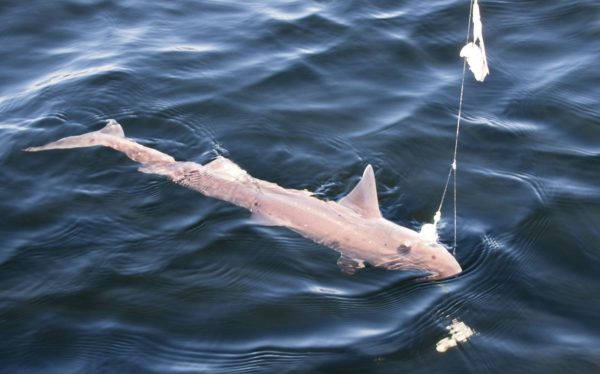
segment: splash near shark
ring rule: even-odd
[[[286,227],[302,236],[341,253],[337,264],[344,273],[352,274],[367,264],[391,270],[414,270],[428,272],[427,279],[435,280],[451,277],[461,273],[462,269],[454,257],[438,242],[407,228],[398,225],[382,217],[379,207],[374,173],[371,165],[367,166],[360,181],[348,195],[336,202],[318,199],[309,191],[284,188],[274,183],[254,178],[232,161],[221,156],[204,165],[192,162],[181,162],[164,153],[137,143],[126,137],[120,124],[109,119],[107,125],[100,130],[76,136],[67,137],[43,146],[26,148],[28,152],[99,146],[109,147],[122,153],[142,165],[138,170],[144,173],[161,175],[180,185],[199,192],[206,196],[226,201],[249,211],[257,224]]]

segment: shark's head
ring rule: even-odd
[[[350,209],[371,222],[371,227],[376,229],[369,235],[364,236],[363,240],[356,240],[364,245],[361,249],[362,255],[368,254],[365,258],[371,263],[392,270],[415,270],[430,273],[424,278],[434,280],[455,276],[463,271],[456,260],[442,245],[437,242],[437,235],[432,238],[395,224],[384,219],[381,214],[378,201],[375,178],[372,168],[369,164],[366,168],[360,181],[349,194],[340,200],[339,204]]]
[[[415,254],[419,259],[418,263],[423,264],[422,269],[430,273],[425,279],[436,280],[448,278],[460,274],[463,270],[453,255],[448,250],[438,243],[432,243],[425,241],[419,241],[414,247]]]
[[[423,279],[436,280],[448,278],[457,275],[462,272],[462,268],[452,254],[439,243],[422,240],[416,232],[407,239],[406,231],[398,237],[399,241],[396,241],[395,249],[397,253],[393,254],[393,260],[381,265],[386,268],[392,270],[413,270],[422,271],[429,274]]]

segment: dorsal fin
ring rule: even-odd
[[[375,178],[372,166],[368,165],[364,171],[361,179],[359,182],[349,194],[339,200],[339,204],[349,208],[366,218],[382,218],[379,207],[376,186]]]

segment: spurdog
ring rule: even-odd
[[[317,199],[309,191],[283,188],[276,184],[254,178],[229,159],[220,157],[204,165],[191,162],[181,162],[168,155],[137,143],[125,137],[122,127],[115,120],[109,120],[103,129],[77,136],[67,137],[40,147],[31,147],[24,150],[31,152],[48,150],[100,146],[110,147],[125,154],[131,159],[142,164],[138,171],[166,176],[174,182],[208,196],[229,202],[250,211],[254,219],[260,224],[286,227],[315,242],[330,247],[341,254],[337,263],[343,272],[350,274],[363,267],[365,263],[391,270],[417,270],[429,273],[428,279],[441,279],[459,274],[462,270],[455,258],[439,243],[429,241],[413,230],[395,224],[382,217],[379,207],[373,168],[367,165],[360,181],[349,194],[337,202]]]

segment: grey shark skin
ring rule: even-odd
[[[220,157],[204,165],[191,162],[180,162],[163,153],[139,144],[125,137],[122,127],[113,119],[103,129],[77,136],[67,137],[40,147],[31,147],[24,150],[32,152],[48,150],[99,146],[106,146],[126,154],[129,158],[142,164],[138,171],[165,176],[176,183],[211,197],[226,201],[249,210],[256,222],[265,225],[284,226],[318,243],[334,249],[341,254],[337,264],[343,272],[350,274],[363,267],[365,263],[391,270],[415,270],[429,272],[427,279],[442,279],[459,274],[462,270],[455,258],[440,244],[428,242],[416,232],[388,221],[380,213],[373,170],[370,165],[366,167],[361,180],[349,194],[337,202],[317,199],[309,191],[283,188],[274,183],[254,178],[229,159]]]

